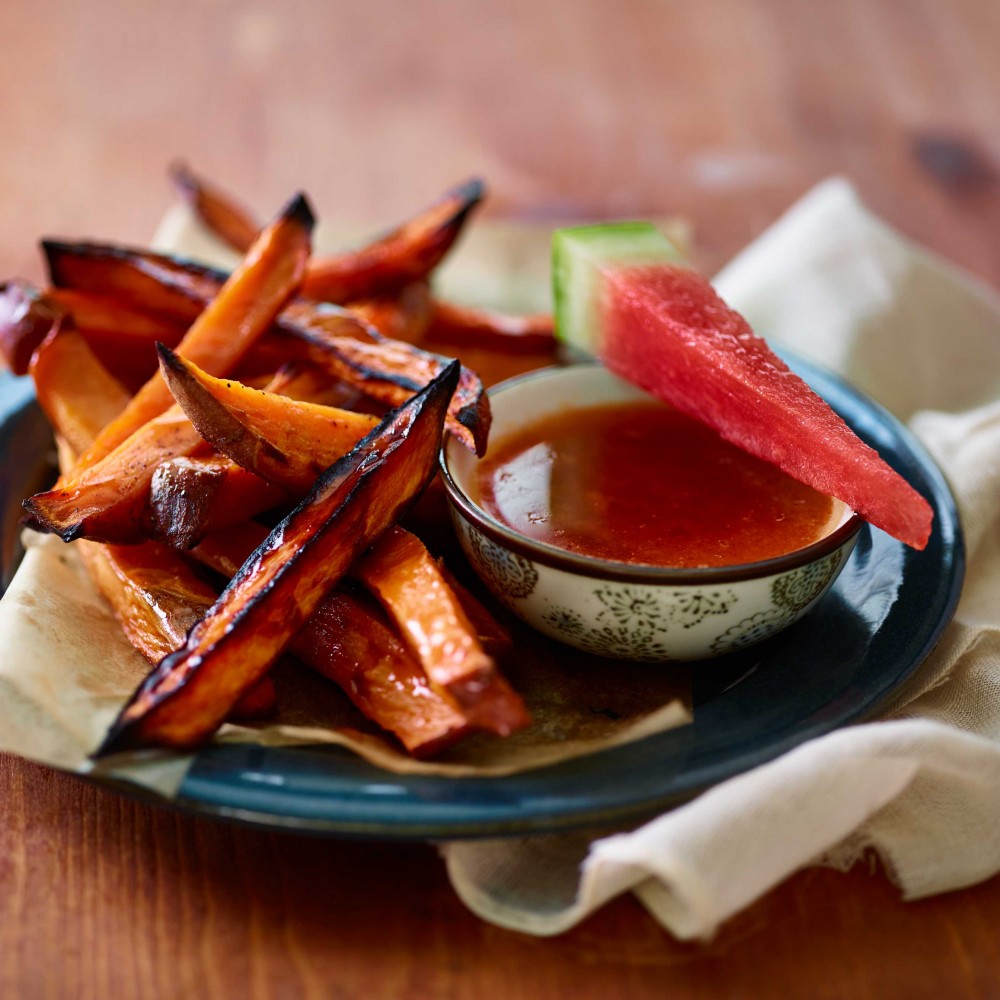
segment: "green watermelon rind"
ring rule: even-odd
[[[650,222],[627,221],[566,228],[555,231],[552,244],[552,267],[556,338],[592,356],[599,356],[601,341],[600,286],[602,271],[619,267],[667,263],[686,264],[684,255]]]

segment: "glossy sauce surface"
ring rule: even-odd
[[[842,505],[728,443],[707,426],[660,403],[641,401],[570,410],[546,417],[516,433],[499,439],[477,469],[478,503],[502,523],[531,538],[581,554],[623,562],[682,568],[737,565],[779,556],[800,549],[829,533],[841,521]]]

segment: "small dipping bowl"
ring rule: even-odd
[[[676,568],[611,561],[573,552],[527,537],[502,523],[471,499],[478,495],[475,482],[478,460],[454,438],[447,437],[439,457],[452,520],[464,553],[489,590],[519,617],[542,633],[585,651],[614,658],[642,661],[698,660],[722,655],[768,639],[800,619],[833,584],[855,545],[863,520],[838,500],[841,516],[832,518],[830,532],[808,546],[774,558],[747,564],[705,568]],[[491,438],[495,443],[548,416],[586,407],[650,398],[595,362],[537,371],[502,382],[489,391],[493,417]]]

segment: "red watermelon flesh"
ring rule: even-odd
[[[601,305],[603,310],[601,358],[614,373],[715,429],[723,438],[821,492],[840,499],[874,525],[918,550],[927,546],[933,514],[929,503],[852,432],[842,419],[771,351],[743,318],[723,302],[705,279],[690,269],[668,265],[650,265],[605,271]]]

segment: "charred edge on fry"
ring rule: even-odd
[[[202,189],[202,185],[196,173],[183,161],[178,160],[168,164],[168,175],[179,192],[189,201],[196,199]]]
[[[22,500],[22,507],[26,512],[21,521],[21,525],[41,533],[54,534],[66,543],[71,542],[83,536],[85,532],[85,524],[83,519],[75,520],[70,526],[61,528],[56,527],[36,505],[33,496]]]
[[[484,395],[481,403],[469,403],[459,409],[453,416],[458,422],[470,432],[474,442],[476,455],[481,458],[487,450],[489,433],[491,422],[491,412],[489,408],[488,398]]]
[[[316,221],[316,217],[308,198],[303,192],[297,192],[278,214],[277,219],[288,219],[295,222],[311,233]]]
[[[443,232],[461,227],[470,213],[475,209],[485,196],[486,188],[483,179],[473,177],[463,182],[450,190],[443,200],[455,200],[459,203],[455,210],[438,228]]]
[[[181,192],[192,195],[196,195],[200,189],[200,185],[196,176],[186,162],[179,160],[175,160],[168,165],[167,172],[171,180]]]
[[[196,276],[208,278],[222,284],[228,279],[229,273],[182,256],[154,253],[140,248],[86,241],[75,242],[44,238],[39,242],[48,267],[50,280],[57,287],[66,287],[66,282],[61,271],[62,258],[99,260],[103,259],[119,261],[140,270],[146,265],[159,264],[168,269],[179,269]]]

